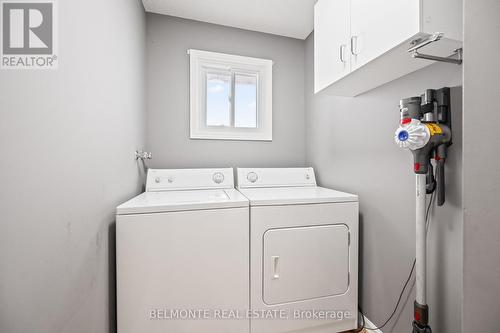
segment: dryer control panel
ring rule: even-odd
[[[237,188],[276,187],[310,187],[317,186],[314,169],[309,167],[310,168],[237,168]]]
[[[149,169],[147,175],[146,188],[146,192],[155,191],[184,190],[207,189],[227,189],[234,188],[234,183],[233,168],[223,168],[221,169]]]

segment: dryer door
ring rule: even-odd
[[[251,207],[251,244],[250,267],[251,283],[251,310],[257,314],[251,317],[251,333],[268,333],[303,332],[326,333],[347,331],[356,328],[357,324],[358,220],[358,202],[341,202],[328,204],[317,204],[262,206]],[[315,314],[322,313],[321,319]]]
[[[307,300],[344,294],[348,290],[349,284],[349,236],[348,227],[344,224],[328,225],[271,229],[265,232],[263,240],[263,299],[266,304],[273,305]]]

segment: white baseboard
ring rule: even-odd
[[[378,327],[370,321],[366,316],[364,316],[365,326],[370,327]],[[378,330],[371,330],[367,329],[365,330],[369,333],[374,333],[372,332],[379,333],[383,333],[382,331],[377,329]]]

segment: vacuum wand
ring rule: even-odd
[[[451,144],[452,133],[451,128],[451,119],[449,115],[450,101],[450,89],[446,87],[438,90],[428,89],[422,96],[406,98],[400,101],[401,122],[395,134],[395,141],[401,148],[411,151],[414,160],[413,169],[416,175],[416,300],[414,304],[414,320],[412,324],[413,333],[432,333],[429,323],[428,307],[426,299],[426,248],[427,244],[426,209],[426,195],[436,191],[438,207],[445,203],[445,164],[448,148]],[[434,167],[430,159],[435,159],[435,174]]]
[[[417,174],[416,177],[416,251],[416,302],[423,305],[426,304],[426,285],[425,281],[426,273],[426,175],[422,174]]]

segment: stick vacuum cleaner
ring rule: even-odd
[[[412,152],[414,160],[414,171],[416,175],[416,299],[414,303],[414,310],[413,333],[431,333],[432,331],[429,325],[428,307],[426,301],[426,195],[435,192],[438,207],[445,203],[445,176],[444,167],[447,155],[447,151],[452,139],[450,109],[450,89],[446,87],[438,90],[428,89],[422,96],[406,98],[400,101],[400,110],[401,120],[399,128],[395,131],[395,141],[402,148]],[[435,172],[431,159],[435,160]]]

